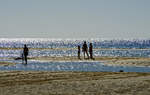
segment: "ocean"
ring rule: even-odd
[[[93,43],[93,49],[94,47],[93,53],[94,57],[102,57],[100,56],[109,57],[130,57],[130,58],[134,57],[138,57],[149,58],[150,56],[150,39],[121,39],[117,40],[107,39],[57,39],[37,38],[1,38],[0,41],[0,62],[21,63],[22,63],[22,60],[13,60],[16,58],[20,57],[23,52],[23,48],[25,43],[29,49],[29,56],[30,58],[35,57],[46,57],[50,56],[55,58],[56,57],[60,57],[67,56],[71,57],[72,56],[77,56],[77,47],[79,44],[82,48],[83,41],[87,41],[87,45],[89,46],[89,43]],[[119,72],[119,70],[123,70],[125,72],[150,72],[150,67],[146,67],[126,66],[109,66],[105,64],[102,64],[105,62],[84,60],[79,61],[79,60],[74,62],[72,61],[66,62],[68,61],[54,61],[56,62],[45,60],[46,61],[36,60],[28,60],[28,65],[20,64],[12,65],[0,66],[0,71],[7,70],[12,71],[10,70],[37,71],[97,71],[99,72],[104,71]],[[81,56],[83,56],[83,53],[81,53]],[[45,64],[40,64],[43,63]]]
[[[27,44],[27,46],[29,49],[29,57],[33,57],[50,56],[77,56],[77,46],[79,45],[82,47],[83,42],[86,41],[89,46],[89,43],[93,43],[94,52],[93,50],[94,56],[104,56],[119,57],[117,56],[124,57],[150,57],[150,39],[114,39],[116,40],[112,39],[57,39],[39,38],[0,38],[0,58],[13,58],[20,57],[23,51],[24,44]],[[5,49],[7,48],[12,48],[10,49]],[[63,48],[64,49],[59,49],[59,48]],[[17,49],[18,48],[20,49]],[[33,49],[30,49],[31,48]]]

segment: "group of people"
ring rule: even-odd
[[[87,59],[90,59],[88,58],[93,59],[94,59],[93,56],[93,46],[91,42],[89,45],[89,49],[88,51],[88,47],[85,40],[82,47],[83,56],[84,54],[84,60],[85,58],[85,53],[87,55]],[[78,59],[81,59],[80,56],[81,51],[80,53],[81,50],[80,49],[80,45],[78,45]],[[88,53],[89,50],[89,55]]]
[[[85,53],[87,55],[87,59],[90,59],[88,58],[93,59],[94,59],[93,56],[93,46],[91,42],[89,45],[89,49],[88,51],[88,47],[85,40],[82,47],[82,51],[84,55],[84,60],[85,58]],[[27,63],[27,58],[29,50],[27,47],[27,45],[25,44],[23,49],[22,60],[24,64],[24,60],[26,65]],[[78,59],[82,59],[80,57],[81,52],[79,44],[78,46]],[[89,50],[89,55],[88,53]]]

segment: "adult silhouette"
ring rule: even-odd
[[[29,50],[28,49],[25,43],[24,47],[23,52],[25,62],[27,65],[27,58]]]
[[[89,48],[90,59],[94,59],[93,56],[93,47],[92,43],[90,43]]]
[[[78,59],[80,59],[80,46],[78,44]]]
[[[89,60],[88,49],[87,45],[85,40],[84,43],[82,47],[82,49],[84,56],[84,60],[85,58],[85,52]]]

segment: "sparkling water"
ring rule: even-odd
[[[109,56],[132,57],[150,57],[150,39],[135,39],[129,40],[131,39],[121,40],[95,39],[55,39],[49,39],[43,38],[45,39],[39,38],[1,38],[0,41],[0,58],[5,58],[20,57],[23,51],[22,49],[1,49],[4,48],[23,48],[26,43],[29,49],[29,57],[33,57],[48,56],[77,56],[77,47],[78,45],[82,46],[83,42],[83,41],[87,41],[88,46],[90,42],[93,43],[93,48],[95,48],[94,52],[93,50],[94,56]],[[58,48],[68,48],[66,49],[61,49],[55,50]],[[103,48],[107,49],[109,50],[103,50]],[[30,49],[30,48],[36,48],[31,50]],[[118,50],[118,48],[120,49],[124,49],[122,50]],[[41,49],[36,49],[39,48]],[[141,49],[143,50],[140,50]]]
[[[26,44],[29,49],[29,57],[54,56],[52,57],[61,56],[77,56],[77,47],[78,45],[82,46],[83,42],[86,41],[89,46],[89,43],[93,43],[94,52],[94,56],[107,56],[118,57],[116,56],[123,57],[150,57],[150,39],[135,39],[129,40],[131,39],[121,40],[101,39],[56,39],[28,38],[1,38],[0,41],[0,61],[3,62],[22,63],[22,61],[20,60],[8,59],[10,58],[14,58],[21,57],[21,55],[23,51],[24,44]],[[0,70],[22,70],[26,71],[30,70],[39,71],[106,71],[117,72],[121,70],[125,71],[126,72],[150,72],[150,67],[145,67],[125,66],[108,66],[100,62],[92,61],[94,62],[86,61],[88,62],[83,61],[69,62],[46,62],[29,60],[27,65],[20,64],[12,65],[8,65],[0,66]],[[11,48],[12,49],[7,49],[7,48]],[[19,49],[16,48],[21,48]],[[58,48],[63,48],[61,49]]]
[[[150,72],[150,67],[144,67],[128,66],[109,66],[102,63],[104,62],[100,62],[92,61],[94,62],[86,61],[82,62],[84,61],[79,62],[81,61],[75,62],[49,62],[33,61],[29,61],[27,65],[25,64],[20,64],[5,66],[0,66],[0,70],[7,70],[11,71],[15,70],[24,71],[82,71],[86,72],[90,71],[101,72],[119,72],[121,70],[125,72]]]

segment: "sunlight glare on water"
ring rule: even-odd
[[[27,45],[30,51],[29,52],[29,57],[33,57],[48,56],[77,56],[77,47],[78,45],[82,46],[84,40],[86,40],[88,45],[91,41],[93,43],[93,47],[96,48],[100,48],[93,51],[94,52],[94,56],[110,56],[133,57],[150,57],[150,40],[148,39],[136,39],[138,40],[132,39],[121,40],[101,39],[64,39],[66,40],[60,39],[55,39],[37,38],[13,38],[15,39],[7,38],[1,38],[0,41],[0,48],[23,48],[24,44],[28,44]],[[23,52],[22,49],[9,50],[5,49],[0,49],[0,57],[2,58],[6,57],[9,58],[16,57],[20,57],[22,52]],[[115,48],[117,48],[128,49],[126,50],[115,50]],[[106,48],[105,49],[109,48],[110,50],[101,50],[102,48]],[[64,49],[57,50],[53,50],[57,48],[62,48]],[[143,50],[137,50],[136,48],[141,49],[145,49]],[[35,48],[35,49],[30,50],[30,48]],[[41,48],[40,50],[36,48],[40,48]],[[44,48],[49,48],[48,50]],[[67,50],[63,48],[68,48]],[[112,47],[113,49],[112,51],[111,49]],[[128,50],[129,48],[131,50]]]
[[[44,62],[34,61],[30,61],[27,65],[23,64],[19,64],[7,66],[0,66],[0,70],[10,70],[8,71],[15,70],[32,71],[89,71],[106,72],[120,72],[118,71],[123,70],[125,72],[150,72],[150,67],[144,67],[128,66],[111,66],[105,65],[101,62]]]

